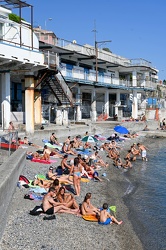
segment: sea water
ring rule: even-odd
[[[129,219],[131,220],[134,229],[141,241],[145,250],[166,250],[166,146],[166,139],[152,138],[148,138],[144,144],[150,149],[147,152],[148,162],[142,161],[140,156],[133,164],[133,168],[123,173],[127,183],[127,187],[124,193],[124,200],[129,209]]]

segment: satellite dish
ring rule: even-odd
[[[75,40],[73,40],[73,44],[76,44],[78,42]]]

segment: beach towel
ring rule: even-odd
[[[90,179],[82,177],[81,180],[81,182],[89,182],[90,180]],[[71,179],[73,179],[73,176],[70,176]]]
[[[83,215],[82,218],[87,221],[98,222],[98,220],[96,216],[96,215],[91,214],[89,215]]]
[[[61,150],[62,148],[63,147],[55,144],[52,145],[52,144],[48,142],[44,144],[46,145],[46,146],[51,148]]]
[[[77,152],[77,154],[86,155],[91,155],[93,153],[89,151],[80,151],[76,150]]]
[[[32,193],[24,195],[24,199],[34,200],[38,201],[39,200],[43,200],[44,195],[38,195],[34,193]]]
[[[41,187],[32,187],[31,189],[30,187],[30,192],[32,192],[40,194],[46,194],[47,193],[46,189],[45,189]]]
[[[43,139],[42,142],[46,143],[50,143],[51,142],[47,139]]]
[[[23,175],[20,175],[19,177],[19,181],[23,181],[27,184],[29,184],[29,180]]]
[[[57,162],[56,160],[51,160],[53,159],[46,161],[48,160],[38,159],[34,158],[30,161],[35,162],[37,162],[47,164],[49,164]]]

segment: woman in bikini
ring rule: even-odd
[[[91,193],[87,193],[81,206],[81,211],[82,215],[93,215],[91,214],[95,215],[100,214],[100,210],[93,206],[90,201],[91,197]]]
[[[73,181],[76,194],[78,197],[80,194],[80,183],[82,170],[82,166],[79,161],[79,158],[77,157],[75,158],[74,159],[74,163],[71,167],[69,175],[69,178],[73,173]]]
[[[71,193],[66,193],[65,191],[65,187],[60,187],[59,191],[57,195],[57,198],[60,203],[64,203],[66,204],[65,206],[69,208],[74,209],[78,212],[79,210],[79,206]]]

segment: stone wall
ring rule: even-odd
[[[25,166],[26,152],[26,151],[22,149],[19,149],[11,155],[6,162],[1,165],[0,168],[0,217],[0,239],[1,239],[6,223],[9,211],[10,211],[10,203],[14,194],[19,176],[22,171],[23,167]]]

